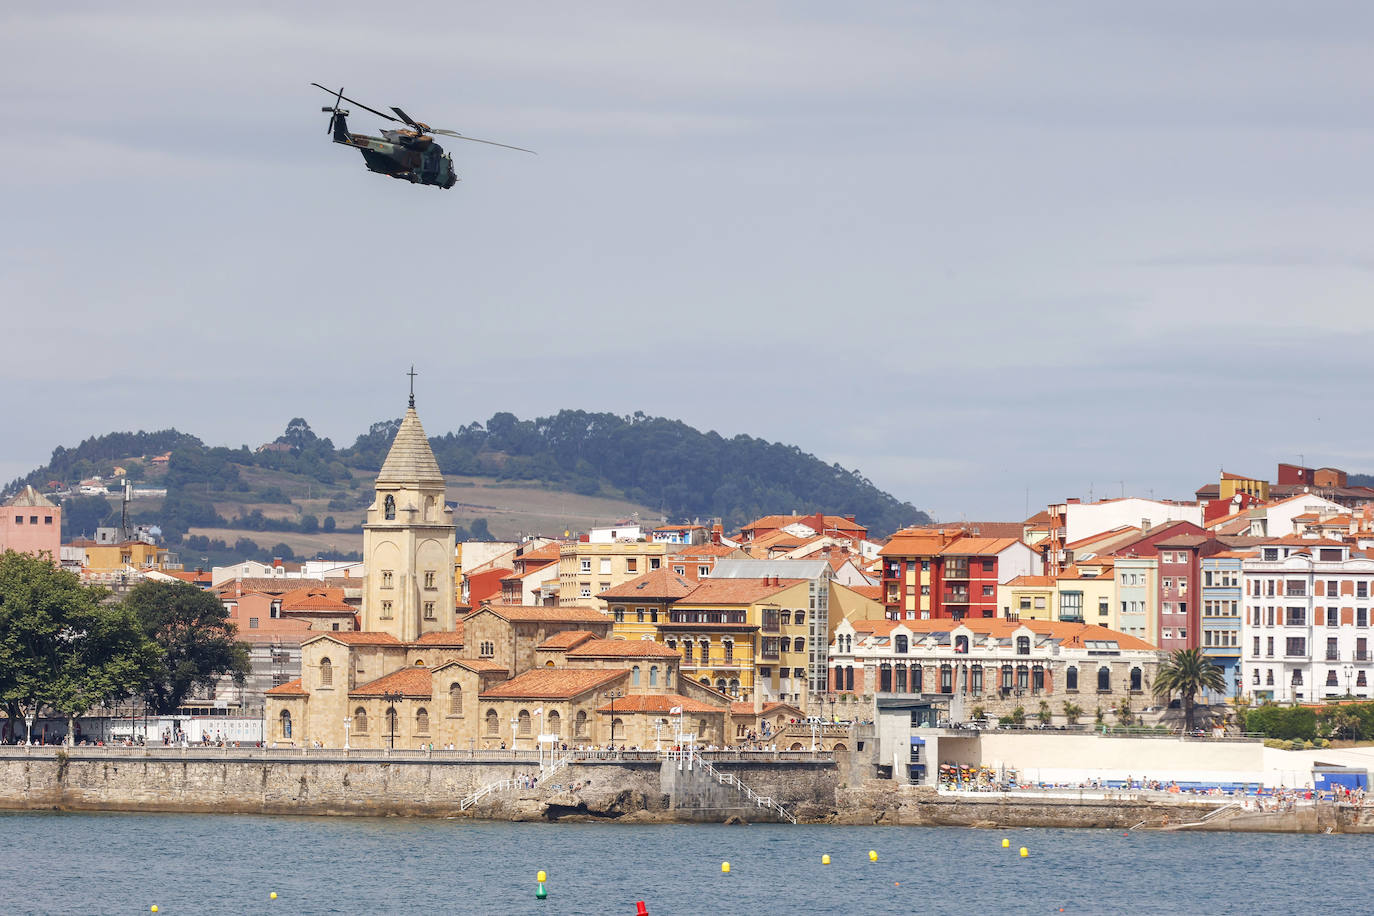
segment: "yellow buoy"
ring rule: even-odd
[[[158,913],[159,909],[157,905],[154,905],[150,906],[150,912],[154,913]]]
[[[1002,848],[1010,848],[1010,842],[1008,838],[1003,838],[1001,842]]]
[[[728,874],[731,867],[729,861],[724,861],[721,865],[721,872],[724,874]]]
[[[872,862],[876,862],[878,858],[878,853],[874,850],[870,850],[868,854],[869,860]]]
[[[538,883],[546,883],[546,875],[545,871],[541,870],[537,872],[536,879]]]
[[[1028,848],[1023,846],[1019,851],[1020,857],[1024,858],[1029,856]]]
[[[276,892],[271,892],[269,895],[269,899],[273,900],[277,899],[278,896]]]
[[[831,857],[827,854],[822,855],[821,864],[824,865],[831,865]]]

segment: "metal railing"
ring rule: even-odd
[[[797,818],[770,796],[760,796],[741,781],[735,774],[719,771],[697,751],[690,747],[681,751],[668,752],[668,756],[675,757],[687,763],[688,767],[698,766],[722,785],[732,787],[739,791],[758,808],[774,811],[783,819],[793,824],[797,824]]]

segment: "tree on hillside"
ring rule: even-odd
[[[1185,731],[1190,732],[1194,729],[1195,698],[1197,693],[1204,690],[1216,693],[1225,692],[1226,680],[1221,668],[1214,663],[1198,648],[1176,650],[1159,668],[1153,684],[1153,693],[1167,701],[1175,694],[1179,695],[1184,714]]]
[[[247,647],[236,639],[236,628],[229,618],[228,612],[214,595],[187,583],[144,582],[131,591],[124,604],[137,618],[145,634],[159,646],[161,653],[160,665],[144,692],[148,702],[158,714],[174,712],[197,688],[209,688],[222,676],[231,674],[240,684],[249,672]]]

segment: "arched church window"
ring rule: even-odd
[[[449,715],[454,716],[462,716],[462,689],[461,684],[455,682],[450,686],[449,693]]]
[[[282,710],[280,717],[280,736],[283,738],[292,738],[292,724],[290,712],[286,710]]]
[[[659,670],[657,666],[651,666],[649,673],[649,686],[657,686],[658,682],[658,674]]]
[[[631,684],[637,687],[640,683],[640,675],[641,673],[639,665],[632,666],[631,675],[632,673]]]
[[[585,710],[579,710],[575,716],[574,729],[574,737],[585,737],[587,733],[587,724],[588,718]]]
[[[557,711],[550,711],[546,719],[546,729],[548,734],[561,735],[561,717]]]
[[[322,687],[328,687],[332,686],[333,678],[333,667],[330,659],[326,657],[321,659],[319,667],[320,683]]]
[[[368,718],[366,710],[362,707],[357,707],[354,712],[353,730],[355,734],[366,734],[368,727]]]
[[[486,714],[485,720],[486,724],[486,734],[494,736],[499,733],[499,716],[496,710],[490,709]]]
[[[384,500],[384,518],[387,520],[395,520],[396,516],[396,505],[394,495],[388,494]]]
[[[518,734],[522,736],[529,736],[532,732],[532,718],[529,710],[521,709],[518,715]]]
[[[427,734],[429,731],[429,716],[426,708],[422,707],[416,711],[416,734]]]

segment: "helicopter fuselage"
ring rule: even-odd
[[[359,149],[369,170],[414,183],[437,186],[446,189],[451,188],[458,180],[449,154],[427,134],[406,130],[384,130],[382,138],[348,132],[345,118],[341,113],[336,119],[333,132],[333,142]]]

